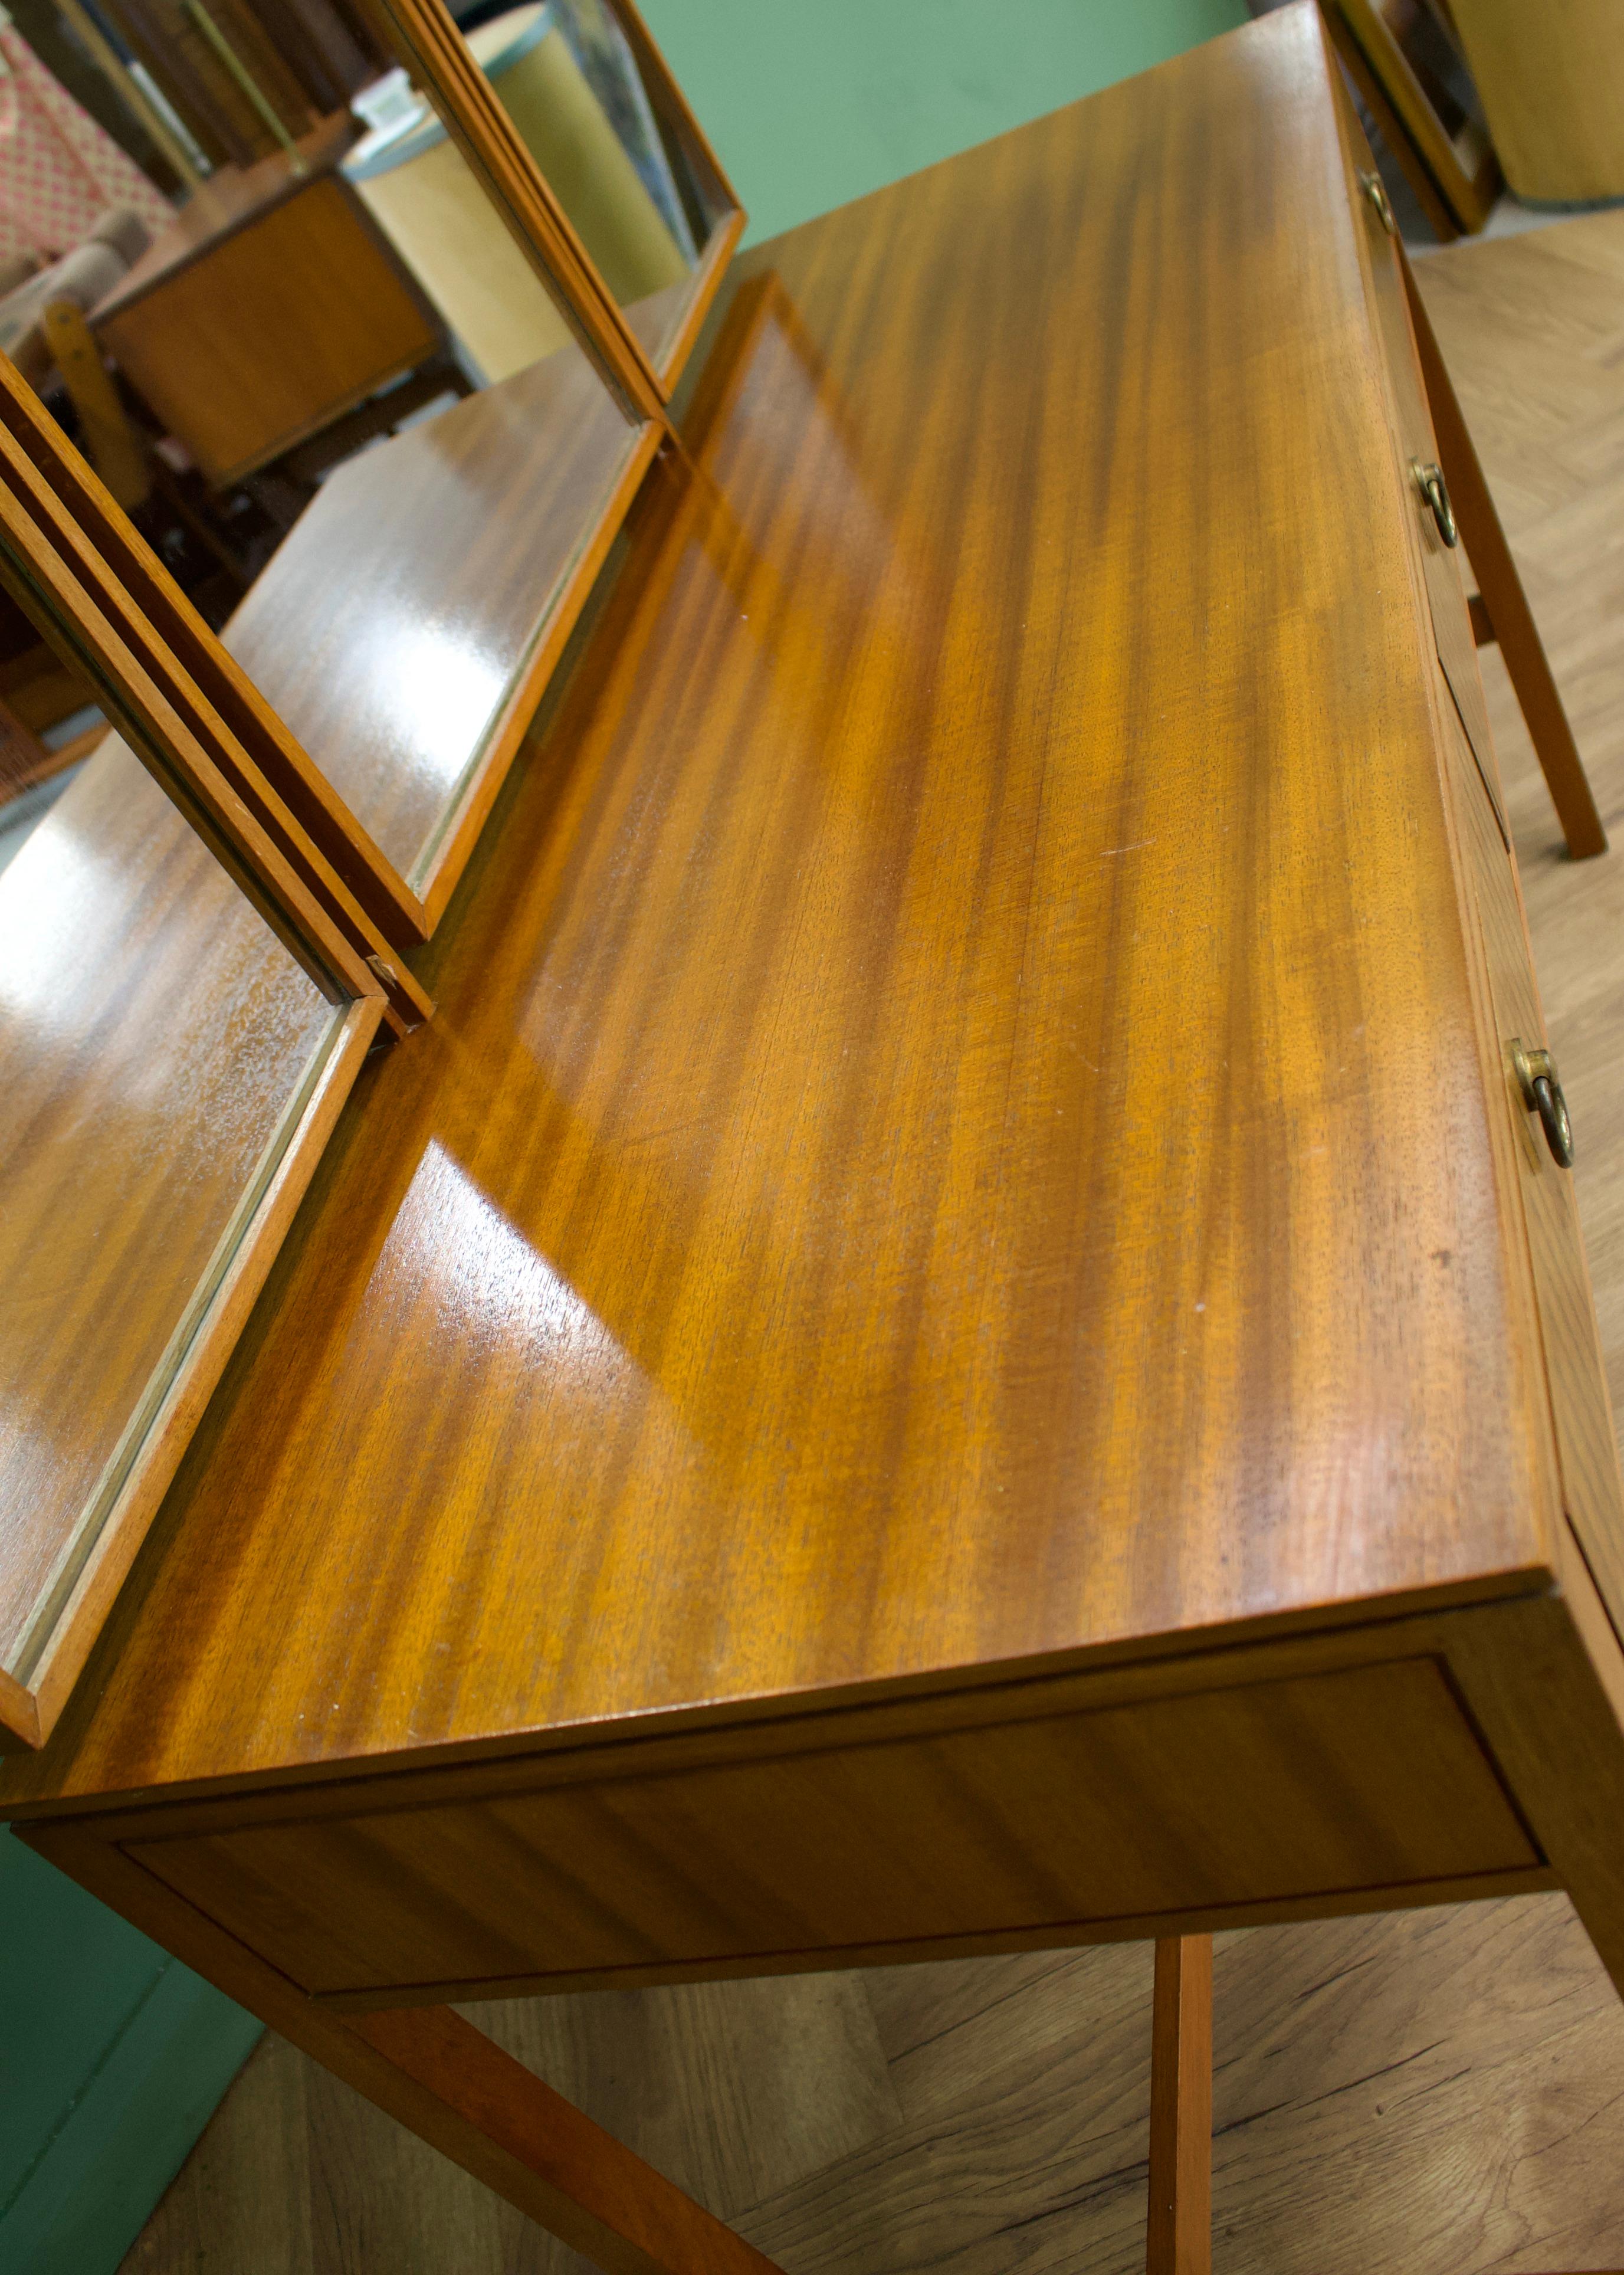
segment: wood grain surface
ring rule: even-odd
[[[865,1972],[534,1999],[470,2010],[510,2052],[798,2275],[860,2266],[876,2275],[941,2264],[956,2275],[1136,2275],[1144,2265],[1152,1952],[1144,1945]],[[1624,2010],[1566,1900],[1559,1895],[1226,1935],[1217,1944],[1215,2203],[1220,2268],[1283,2275],[1366,2275],[1377,2264],[1424,2275],[1624,2265]],[[1624,812],[1624,678],[1616,647],[1624,556],[1609,540],[1624,507],[1624,214],[1454,251],[1417,266],[1608,819]],[[584,2264],[280,2039],[267,2040],[128,2259],[128,2275],[189,2275],[211,2256],[244,2275],[391,2275],[414,2259],[479,2275],[579,2275]],[[1573,1102],[1580,1148],[1575,1175],[1616,1396],[1624,1391],[1624,868],[1568,861],[1511,689],[1491,654],[1489,698],[1552,1039]]]
[[[1540,1583],[1554,1551],[1544,1381],[1497,1187],[1492,1113],[1445,795],[1426,611],[1318,19],[1293,9],[746,255],[765,314],[736,332],[699,471],[648,498],[616,590],[423,971],[442,1008],[433,1028],[364,1081],[72,1716],[39,1769],[7,1772],[13,1802],[475,1752],[564,1728],[933,1684]]]
[[[1241,1680],[1080,1712],[1017,1699],[980,1722],[880,1741],[864,1719],[840,1745],[815,1725],[789,1728],[751,1760],[658,1771],[640,1764],[593,1780],[589,1764],[566,1759],[556,1784],[410,1807],[385,1786],[350,1814],[215,1828],[125,1825],[124,1853],[306,1990],[366,2003],[482,1995],[478,1985],[533,1978],[539,1987],[668,1976],[954,1945],[993,1937],[1060,1942],[1131,1932],[1134,1922],[1181,1913],[1245,1915],[1263,1905],[1537,1870],[1543,1863],[1435,1660],[1418,1659],[1271,1681]]]
[[[248,166],[222,165],[193,191],[174,218],[91,313],[96,320],[125,307],[271,208],[300,193],[313,178],[335,170],[363,130],[346,110],[326,120],[317,130],[297,140],[303,170],[296,170],[286,152],[278,151]]]

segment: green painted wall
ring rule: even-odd
[[[256,2022],[0,1828],[0,2264],[9,2275],[112,2275],[261,2033]]]
[[[1152,64],[1247,19],[1246,0],[643,0],[643,12],[751,215],[746,244],[782,231]]]
[[[1172,55],[1243,19],[1243,0],[645,0],[646,13],[752,214],[751,239],[771,235]],[[0,1830],[0,2264],[9,2275],[111,2275],[260,2033],[253,2021]]]

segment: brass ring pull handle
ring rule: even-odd
[[[1360,170],[1358,178],[1362,191],[1379,218],[1386,232],[1391,237],[1396,237],[1398,233],[1396,223],[1386,189],[1379,174],[1373,170]]]
[[[1512,1063],[1527,1110],[1539,1118],[1551,1155],[1561,1168],[1572,1169],[1575,1156],[1571,1126],[1563,1091],[1550,1054],[1544,1049],[1528,1050],[1519,1039],[1513,1039],[1509,1047]]]
[[[1420,494],[1430,508],[1440,539],[1447,548],[1454,548],[1458,545],[1458,530],[1447,489],[1441,469],[1438,464],[1411,459],[1411,472]]]

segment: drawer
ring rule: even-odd
[[[1546,1039],[1515,869],[1485,782],[1454,710],[1440,689],[1452,785],[1487,972],[1502,1071],[1504,1109],[1513,1126],[1519,1188],[1538,1305],[1565,1504],[1574,1531],[1616,1627],[1624,1632],[1624,1518],[1613,1418],[1571,1174],[1553,1159],[1537,1117],[1528,1110],[1511,1054],[1514,1042],[1543,1048]]]
[[[1398,451],[1430,606],[1437,653],[1484,777],[1484,785],[1509,845],[1458,546],[1446,544],[1431,506],[1411,472],[1412,466],[1432,467],[1438,454],[1395,241],[1356,179],[1352,188],[1357,220],[1368,247],[1372,310],[1394,401]],[[1374,162],[1356,120],[1348,121],[1356,169],[1374,173]]]
[[[128,1842],[131,1857],[310,1992],[321,1995],[490,1992],[506,1983],[558,1988],[932,1953],[978,1939],[1094,1940],[1182,1910],[1239,1914],[1266,1902],[1348,1903],[1352,1892],[1409,1891],[1536,1868],[1541,1861],[1439,1663],[1420,1659],[1229,1684],[1077,1712],[956,1704],[959,1726],[865,1742],[780,1733],[775,1751],[683,1769],[576,1772],[515,1769],[516,1789]]]

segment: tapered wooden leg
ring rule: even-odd
[[[393,2075],[392,2113],[481,2178],[551,2233],[614,2275],[780,2275],[771,2262],[449,2007],[396,2009],[352,2018],[350,2028],[387,2062]]]
[[[1212,1947],[1211,1935],[1159,1939],[1155,1946],[1146,2257],[1147,2275],[1211,2275],[1212,2063]]]
[[[1410,267],[1401,249],[1407,292],[1443,471],[1458,524],[1480,586],[1483,624],[1474,611],[1474,629],[1482,646],[1484,629],[1499,645],[1574,858],[1588,858],[1606,850],[1607,840],[1571,729],[1496,509]]]
[[[782,2275],[775,2265],[449,2007],[426,2007],[343,2015],[313,1999],[115,1847],[72,1827],[41,1825],[18,1828],[24,1840],[334,2074],[611,2275]]]

